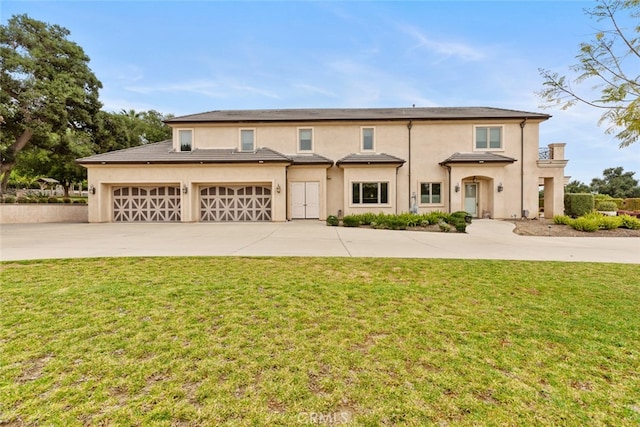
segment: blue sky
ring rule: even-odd
[[[179,115],[222,109],[367,107],[486,106],[550,113],[553,117],[541,125],[540,146],[555,142],[567,142],[567,176],[588,183],[609,167],[622,166],[640,179],[640,144],[619,150],[617,141],[597,125],[600,112],[579,106],[565,111],[539,108],[542,102],[535,94],[543,84],[537,68],[551,69],[564,74],[574,62],[580,42],[589,40],[599,26],[582,12],[595,3],[582,1],[412,1],[342,2],[96,1],[4,1],[0,2],[0,22],[5,23],[12,15],[25,13],[34,18],[70,29],[70,39],[79,44],[91,58],[90,66],[104,86],[100,96],[106,110],[154,110]]]

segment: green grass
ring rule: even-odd
[[[640,421],[640,269],[637,265],[495,261],[303,258],[120,258],[1,263],[0,272],[0,423],[42,425],[292,425],[349,421],[355,425],[637,425]]]

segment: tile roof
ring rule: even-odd
[[[316,154],[299,154],[295,155],[287,155],[292,161],[294,165],[316,165],[320,164],[333,165],[333,161],[323,156]]]
[[[187,152],[173,152],[171,140],[105,153],[83,158],[76,160],[80,164],[169,164],[192,163],[261,163],[276,162],[293,163],[292,159],[269,148],[259,148],[255,151],[249,152],[242,152],[235,149],[198,149]]]
[[[455,163],[512,163],[518,160],[513,158],[489,152],[463,153],[456,152],[451,156],[444,161],[440,162],[440,165],[443,165]]]
[[[171,118],[165,122],[169,124],[195,123],[287,122],[347,121],[364,120],[379,121],[402,120],[456,120],[464,119],[471,120],[494,119],[522,119],[526,118],[544,120],[550,119],[550,115],[532,112],[488,107],[431,107],[421,108],[410,107],[406,108],[343,108],[321,109],[279,109],[257,110],[219,110]]]
[[[357,164],[361,165],[364,164],[368,165],[375,164],[394,164],[401,165],[405,163],[405,160],[399,158],[394,156],[383,153],[377,154],[351,154],[336,161],[336,165],[339,166],[343,164]]]

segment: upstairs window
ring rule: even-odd
[[[388,204],[388,182],[354,182],[352,185],[352,204]]]
[[[425,183],[420,183],[420,204],[441,204],[441,183],[431,183],[427,182]]]
[[[374,128],[362,128],[361,132],[362,134],[362,144],[361,151],[374,151]]]
[[[479,126],[475,128],[475,149],[481,150],[490,149],[502,149],[502,127],[498,126],[493,127]]]
[[[298,152],[309,152],[313,151],[313,133],[312,129],[308,128],[304,128],[298,129]]]
[[[254,129],[242,129],[240,132],[240,151],[255,151],[255,133]]]
[[[193,139],[193,131],[191,130],[179,130],[178,133],[179,142],[180,146],[180,151],[191,151],[192,149],[193,143],[192,145]]]

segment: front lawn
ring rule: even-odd
[[[637,425],[640,421],[640,269],[639,265],[505,261],[310,258],[120,258],[1,263],[0,272],[0,425],[294,425],[320,423],[371,425]]]

